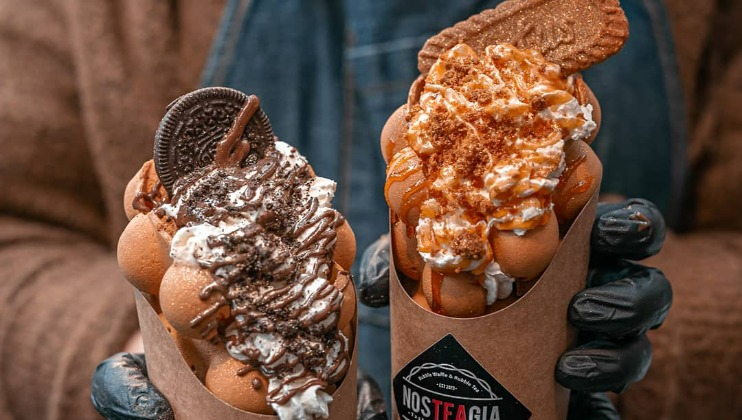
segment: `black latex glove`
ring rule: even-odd
[[[118,353],[102,362],[96,369],[93,376],[91,397],[94,408],[105,418],[111,420],[133,420],[137,419],[160,420],[170,420],[174,418],[172,410],[167,400],[154,386],[148,379],[144,354]],[[357,420],[387,420],[385,405],[381,391],[372,378],[359,370],[357,386],[358,393],[357,414]]]
[[[371,377],[358,368],[357,385],[357,394],[358,398],[357,405],[357,420],[387,420],[386,407],[382,392],[377,383]]]
[[[166,399],[148,380],[145,359],[143,354],[118,353],[100,363],[93,374],[91,389],[91,397],[94,408],[105,418],[112,420],[131,420],[136,419],[169,420],[174,418],[172,410]]]
[[[599,204],[591,237],[591,266],[588,276],[588,288],[574,296],[569,308],[568,321],[580,331],[578,346],[562,354],[556,368],[557,382],[574,391],[570,403],[570,419],[618,419],[618,414],[602,391],[620,392],[632,383],[643,378],[651,361],[651,345],[645,336],[646,330],[657,327],[664,321],[672,301],[672,291],[668,281],[660,271],[627,261],[642,259],[658,253],[665,238],[665,223],[657,208],[646,200],[633,199],[615,204]],[[358,287],[359,300],[366,305],[376,307],[389,305],[389,238],[385,235],[367,249],[362,257]]]

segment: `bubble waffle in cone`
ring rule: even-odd
[[[481,316],[498,300],[505,300],[513,294],[516,282],[526,283],[538,277],[551,261],[559,245],[560,226],[567,226],[598,189],[601,169],[600,162],[588,144],[598,127],[592,116],[598,104],[579,76],[562,77],[559,66],[548,62],[535,50],[521,50],[509,44],[490,45],[481,56],[466,44],[458,44],[440,57],[426,77],[415,83],[408,104],[397,112],[404,113],[404,118],[391,118],[391,124],[404,120],[405,130],[394,130],[398,136],[382,137],[382,145],[389,157],[385,194],[393,216],[392,236],[396,267],[409,278],[419,282],[430,308],[439,314],[457,317]]]
[[[118,260],[125,277],[139,290],[137,301],[151,380],[165,394],[179,419],[235,418],[240,419],[277,418],[283,419],[352,418],[355,412],[355,289],[348,270],[354,259],[355,239],[349,225],[331,205],[335,182],[317,176],[297,150],[274,136],[256,98],[227,88],[208,88],[185,95],[170,106],[157,134],[154,161],[147,162],[127,186],[124,203],[130,221],[119,241]]]
[[[548,1],[515,0],[466,20],[430,39],[418,56],[422,75],[412,84],[407,102],[390,117],[381,135],[382,153],[388,164],[385,194],[389,206],[393,269],[390,285],[395,418],[440,418],[450,412],[452,418],[564,419],[569,393],[554,382],[554,368],[559,355],[571,345],[574,336],[565,319],[570,296],[585,287],[590,233],[603,168],[590,146],[598,131],[601,115],[597,100],[577,72],[617,52],[628,34],[626,20],[616,0]],[[573,28],[564,42],[556,46],[547,35],[560,26]],[[541,37],[525,37],[513,28],[532,28],[543,25]],[[584,13],[593,13],[591,21],[579,20]]]

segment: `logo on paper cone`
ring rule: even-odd
[[[470,355],[454,337],[449,334],[419,355],[409,363],[393,378],[393,389],[397,412],[401,420],[523,420],[531,418],[531,412],[510,393]]]

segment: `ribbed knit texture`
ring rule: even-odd
[[[90,369],[103,358],[124,346],[125,339],[137,328],[137,320],[130,298],[133,290],[119,276],[115,261],[110,252],[80,236],[61,231],[52,231],[46,226],[30,225],[14,220],[2,219],[0,225],[3,235],[0,241],[4,250],[0,255],[0,263],[3,267],[4,282],[0,290],[4,315],[0,321],[0,373],[0,409],[12,414],[16,418],[56,419],[69,418],[91,418],[89,399]],[[9,282],[5,274],[6,267],[16,281]]]
[[[696,228],[713,228],[742,230],[742,217],[738,214],[742,203],[742,148],[742,117],[738,111],[742,99],[742,2],[721,0],[665,0],[672,25],[681,77],[684,86],[690,133],[689,156],[691,179],[691,190],[688,203],[692,217],[691,225]]]
[[[37,0],[25,2],[0,0],[0,420],[97,419],[88,399],[91,372],[102,359],[120,350],[137,325],[130,286],[120,278],[113,253],[117,238],[126,223],[121,206],[124,184],[151,154],[153,134],[168,102],[196,86],[224,1],[165,0]],[[699,233],[670,239],[664,252],[653,261],[670,276],[675,289],[675,304],[665,326],[652,334],[656,357],[648,378],[621,396],[621,405],[627,419],[740,418],[742,363],[742,291],[741,233]],[[742,229],[741,139],[742,119],[738,111],[741,91],[740,25],[734,19],[737,2],[668,0],[692,125],[691,161],[694,165],[693,201],[698,203],[696,226]]]
[[[152,157],[153,134],[168,102],[196,86],[224,1],[64,1],[41,0],[32,2],[0,1],[0,420],[99,419],[90,402],[90,378],[96,364],[121,349],[137,327],[132,288],[119,274],[114,251],[117,238],[126,223],[122,205],[123,187],[144,161]]]
[[[707,232],[669,238],[662,252],[645,263],[662,269],[673,285],[674,304],[663,326],[649,335],[654,349],[653,364],[646,378],[621,395],[621,412],[625,420],[716,419],[742,419],[742,274],[742,236],[738,233]]]

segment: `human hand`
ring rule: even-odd
[[[598,205],[596,220],[591,233],[591,261],[587,282],[588,288],[575,295],[570,303],[568,321],[579,330],[578,346],[562,355],[557,364],[556,378],[559,383],[573,391],[570,403],[570,419],[619,418],[618,413],[602,392],[608,391],[621,392],[632,383],[642,379],[650,366],[652,355],[651,345],[646,336],[647,330],[659,327],[665,319],[672,303],[672,290],[669,282],[661,271],[632,262],[658,253],[665,238],[665,224],[660,212],[652,203],[641,199],[631,199],[624,202]]]
[[[568,351],[560,358],[556,370],[557,381],[566,387],[574,390],[570,405],[571,418],[617,418],[616,411],[602,391],[621,391],[645,375],[651,360],[651,346],[645,335],[648,329],[658,327],[665,318],[672,301],[672,291],[669,283],[660,271],[627,261],[645,258],[659,252],[665,236],[665,225],[662,216],[653,204],[645,200],[633,199],[614,204],[599,204],[591,236],[591,266],[588,276],[588,288],[575,295],[570,305],[568,316],[569,322],[580,331],[578,346]],[[385,235],[365,250],[361,261],[358,288],[359,300],[368,306],[379,307],[389,304],[389,236]]]
[[[93,375],[91,387],[91,398],[94,408],[105,418],[111,420],[129,420],[138,419],[167,420],[174,419],[174,415],[169,404],[163,395],[152,385],[147,376],[147,369],[144,354],[117,353],[98,365]]]
[[[94,407],[105,418],[111,420],[132,420],[136,419],[167,420],[174,419],[174,415],[167,400],[148,379],[144,354],[118,353],[103,361],[93,373],[91,399]],[[377,384],[370,376],[359,370],[357,384],[358,397],[357,408],[357,420],[387,420],[385,405],[382,394]]]

